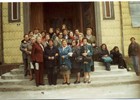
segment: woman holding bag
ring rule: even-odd
[[[94,66],[93,59],[92,60],[93,53],[93,49],[91,45],[88,45],[88,41],[87,43],[88,39],[87,38],[83,38],[83,46],[81,48],[81,54],[83,57],[82,70],[83,68],[84,74],[84,83],[91,83],[90,77],[91,67]]]
[[[71,53],[72,52],[71,47],[67,45],[67,41],[66,40],[62,40],[62,45],[59,49],[59,53],[60,59],[59,58],[60,62],[60,70],[62,66],[68,67],[66,68],[68,69],[60,73],[63,75],[63,80],[64,78],[63,84],[67,84],[70,85],[70,75],[71,71],[70,73],[71,67],[71,62],[69,56],[71,56],[70,52]]]

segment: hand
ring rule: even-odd
[[[66,57],[62,56],[62,60],[63,59]]]
[[[52,60],[54,60],[54,57],[51,57]]]
[[[84,53],[81,55],[86,56],[87,56],[87,53]]]
[[[51,59],[50,55],[48,58],[49,59]]]
[[[55,56],[58,56],[58,53],[56,53]]]
[[[25,48],[24,51],[27,52],[27,48]]]

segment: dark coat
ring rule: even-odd
[[[132,43],[129,45],[128,52],[129,57],[132,56],[137,56],[139,53],[140,49],[140,45],[137,43]]]
[[[47,68],[51,68],[56,66],[57,65],[59,64],[57,63],[58,61],[58,56],[55,56],[56,53],[59,53],[58,48],[54,46],[51,48],[49,47],[51,46],[46,46],[48,47],[45,47],[44,53],[45,61],[45,65]],[[54,60],[51,60],[47,58],[50,57],[54,57]]]
[[[109,52],[110,51],[101,49],[100,56],[101,57],[106,56],[104,55],[108,55],[109,57]]]
[[[80,55],[80,47],[76,46],[75,47],[71,47],[72,49],[73,54],[71,58],[72,68],[80,68],[80,63],[79,63],[75,60],[77,56],[78,58]]]
[[[87,56],[88,56],[92,57],[93,55],[93,47],[92,46],[87,44],[86,46],[82,46],[81,49],[81,54],[80,52],[81,56],[85,51],[85,50],[90,52],[87,52]],[[87,62],[89,63],[85,66],[84,62],[83,60],[82,66],[83,70],[89,72],[91,71],[91,66],[95,65],[94,64],[93,59],[91,59],[91,62]],[[84,70],[87,65],[88,67],[87,68],[89,69]]]
[[[27,59],[28,57],[27,53],[23,50],[26,49],[27,49],[28,43],[28,41],[22,40],[21,43],[20,47],[20,51],[22,51],[22,57],[23,59]]]
[[[34,43],[32,47],[32,51],[31,54],[32,61],[39,62],[43,62],[43,57],[44,59],[43,54],[44,52],[42,48],[38,43]],[[41,45],[43,46],[42,43]]]

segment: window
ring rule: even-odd
[[[114,19],[114,7],[113,2],[107,1],[105,2],[103,2],[103,18],[106,19]]]
[[[20,22],[20,3],[16,2],[12,2],[14,3],[9,3],[8,6],[8,12],[9,22]]]

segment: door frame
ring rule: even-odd
[[[4,62],[3,49],[3,27],[2,14],[2,3],[0,3],[0,34],[1,40],[0,41],[1,43],[0,48],[1,50],[0,54],[2,58],[0,60],[0,64],[3,64]]]
[[[95,22],[96,26],[95,24],[96,28],[96,40],[97,42],[96,41],[97,46],[100,46],[102,43],[101,26],[101,21],[100,6],[100,2],[94,2],[95,16]],[[30,20],[30,4],[32,3],[26,3],[24,2],[23,4],[24,8],[23,6],[24,10],[23,8],[24,16],[24,33],[25,33],[29,32],[30,28],[30,23],[31,25]],[[81,19],[81,25],[82,23],[81,27],[81,31],[83,31],[83,22]],[[81,2],[80,4],[80,10],[81,8]]]
[[[101,20],[100,7],[100,2],[94,2],[95,16],[95,22],[96,26],[95,24],[96,28],[96,42],[97,46],[100,46],[102,44],[102,40],[101,27]]]

